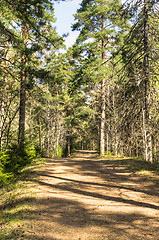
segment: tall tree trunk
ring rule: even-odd
[[[41,125],[39,116],[37,117],[38,129],[38,136],[39,144],[39,148],[42,149],[42,145],[41,132]]]
[[[4,84],[3,83],[4,87],[3,90],[1,94],[0,112],[1,117],[0,130],[0,150],[4,149],[3,148],[4,138],[5,140],[4,136],[4,132],[5,116],[5,102],[7,97],[6,94],[6,88],[7,84],[6,82],[8,79],[7,75],[5,75],[3,80]],[[6,68],[8,67],[8,63],[7,59],[8,61],[9,49],[9,45],[7,44],[4,49],[5,55],[5,59],[4,64]]]
[[[1,117],[0,132],[0,152],[3,148],[3,132],[4,118],[4,102],[2,98],[1,100],[1,108],[0,109],[1,113]]]
[[[65,147],[66,151],[65,154],[66,152],[66,157],[69,157],[71,153],[71,137],[70,136],[71,130],[72,126],[71,128],[71,123],[70,123],[66,131],[66,146]],[[66,108],[66,117],[69,117],[71,115],[71,111],[69,110],[70,106],[70,102],[69,102]]]
[[[60,143],[61,129],[61,120],[60,113],[58,113],[58,109],[57,107],[56,118],[56,124],[55,128],[56,136],[56,148],[57,158],[59,155],[59,149]]]
[[[112,126],[111,117],[111,104],[110,95],[111,97],[110,92],[110,86],[108,83],[107,90],[107,96],[108,110],[108,114],[107,125],[108,123],[107,132],[108,130],[107,135],[107,151],[113,152],[112,151],[112,128],[111,124]]]
[[[148,34],[149,30],[148,23],[148,1],[146,0],[144,0],[144,54],[143,65],[144,83],[144,111],[145,125],[144,129],[145,135],[145,157],[146,161],[148,161],[152,162],[152,141],[150,125],[150,86],[149,67],[149,47]]]
[[[71,153],[71,148],[70,135],[69,131],[67,132],[66,141],[66,157],[69,157]]]
[[[28,126],[29,128],[28,130],[29,138],[30,143],[32,140],[32,114],[31,105],[30,103],[29,116]]]
[[[117,133],[117,115],[115,105],[115,101],[114,90],[113,93],[113,103],[114,117],[114,152],[116,156],[118,153],[118,148]]]
[[[26,75],[25,70],[26,62],[26,58],[25,49],[24,52],[22,54],[21,61],[22,65],[21,70],[21,74],[20,91],[20,101],[19,118],[19,133],[18,140],[20,148],[20,150],[24,150],[25,131],[25,113],[26,95]],[[22,28],[22,34],[24,41],[24,46],[26,46],[27,40],[27,27],[25,24]]]
[[[100,155],[104,155],[105,149],[105,98],[106,86],[106,82],[104,78],[103,78],[101,82],[101,117],[100,134]],[[104,63],[105,59],[105,40],[103,36],[102,41],[102,60]],[[102,33],[104,30],[104,18],[102,15]]]
[[[50,154],[50,102],[48,99],[47,104],[47,141],[46,139],[47,145],[47,155],[49,158]]]

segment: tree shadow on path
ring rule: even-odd
[[[159,198],[158,189],[156,185],[147,181],[141,183],[142,178],[134,176],[133,172],[125,167],[115,160],[111,160],[99,159],[95,157],[95,153],[81,151],[78,156],[72,158],[48,160],[45,168],[38,172],[39,176],[35,181],[38,189],[37,198],[32,203],[36,208],[28,213],[26,219],[33,227],[33,232],[26,232],[25,239],[36,240],[80,240],[103,240],[107,239],[112,240],[155,240],[159,233],[159,217],[157,213],[159,209],[158,202]]]

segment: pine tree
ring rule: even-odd
[[[54,16],[53,5],[51,1],[47,1],[43,0],[38,2],[33,0],[33,1],[26,0],[20,1],[7,1],[3,0],[1,10],[2,8],[1,27],[1,31],[8,40],[12,45],[19,53],[19,63],[21,71],[20,74],[21,83],[20,90],[20,100],[19,123],[19,144],[21,148],[23,148],[25,137],[25,110],[26,100],[27,82],[29,82],[33,76],[33,72],[37,78],[38,73],[36,65],[31,63],[34,54],[39,55],[40,58],[43,55],[44,51],[48,51],[51,47],[58,48],[61,43],[63,42],[62,38],[58,37],[56,32],[52,25],[55,21]],[[45,72],[43,71],[43,77]]]
[[[73,27],[73,30],[79,30],[80,34],[78,38],[76,44],[81,47],[77,47],[82,53],[84,55],[82,65],[82,69],[83,75],[86,75],[86,78],[93,82],[96,79],[101,82],[100,86],[101,92],[101,97],[100,134],[100,154],[104,156],[105,148],[105,123],[106,95],[105,95],[108,90],[109,86],[109,81],[108,68],[108,64],[105,64],[106,61],[110,56],[111,49],[113,48],[116,30],[115,26],[119,25],[117,20],[116,13],[120,9],[120,5],[119,1],[105,1],[101,0],[93,1],[88,0],[86,1],[82,1],[80,8],[75,15],[76,22]]]
[[[133,26],[125,39],[125,44],[122,49],[123,58],[127,72],[128,76],[127,80],[128,84],[127,84],[130,88],[130,83],[134,87],[133,91],[133,95],[137,96],[136,98],[138,102],[137,106],[134,101],[136,100],[130,99],[135,105],[135,109],[138,105],[138,115],[140,115],[140,120],[143,124],[142,128],[143,136],[144,147],[143,148],[145,153],[144,158],[148,161],[153,161],[153,145],[152,138],[153,140],[152,131],[152,111],[153,107],[152,98],[152,93],[153,85],[155,84],[154,79],[157,79],[155,66],[157,62],[156,61],[157,50],[155,53],[158,28],[157,21],[157,13],[156,8],[157,6],[155,1],[139,1],[131,2],[125,7],[128,12],[131,12]]]

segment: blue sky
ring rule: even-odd
[[[54,2],[55,16],[57,20],[55,26],[56,24],[56,29],[59,35],[61,35],[65,33],[69,33],[69,35],[66,40],[65,43],[67,47],[72,46],[72,45],[75,41],[78,35],[78,33],[77,31],[73,32],[71,30],[71,25],[73,24],[74,20],[73,14],[75,14],[77,9],[81,6],[79,4],[83,1],[81,0],[66,0],[66,1],[58,3],[56,2]]]
[[[58,2],[60,3],[54,1],[54,4],[55,16],[57,20],[55,26],[56,24],[56,29],[59,35],[62,36],[62,34],[67,33],[69,33],[69,35],[66,39],[65,43],[67,47],[70,47],[75,41],[79,33],[79,32],[76,31],[72,32],[71,30],[71,26],[74,22],[74,18],[73,14],[75,14],[77,9],[80,7],[80,2],[81,4],[82,0],[67,0],[63,1]],[[122,3],[126,1],[125,0],[121,0]]]

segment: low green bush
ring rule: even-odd
[[[32,162],[32,160],[36,158],[36,151],[34,145],[30,143],[25,144],[25,145],[23,150],[20,149],[18,145],[12,144],[14,145],[9,146],[7,150],[3,152],[0,152],[0,185],[4,185],[8,184],[13,177],[17,176],[20,172],[24,167]]]
[[[13,174],[5,173],[3,173],[0,169],[0,186],[4,185],[8,185],[10,182],[11,178],[13,178]]]
[[[114,155],[113,154],[113,153],[109,151],[105,151],[105,155],[110,156]]]
[[[8,185],[10,181],[13,176],[13,174],[9,173],[5,173],[4,170],[4,168],[0,167],[0,186],[3,185]]]
[[[25,148],[25,159],[23,159],[29,162],[29,163],[34,159],[36,158],[36,150],[33,144],[29,143],[31,144],[27,144]]]
[[[46,157],[46,155],[47,155],[45,150],[41,148],[38,144],[35,144],[34,147],[36,152],[36,156],[39,157]]]
[[[10,180],[12,176],[13,178],[13,174],[9,173],[7,173],[5,167],[7,163],[8,163],[10,159],[9,160],[9,155],[5,152],[0,152],[0,185],[7,185],[9,182],[9,178]]]

